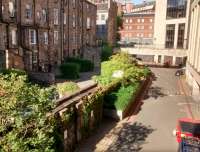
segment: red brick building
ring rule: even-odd
[[[48,71],[49,65],[53,66],[62,62],[66,56],[83,56],[87,43],[87,47],[94,46],[96,41],[95,34],[96,36],[96,6],[86,0],[16,0],[0,0],[0,8],[2,8],[0,12],[0,32],[2,33],[0,36],[0,68],[17,68],[24,69],[28,71]]]
[[[132,8],[131,13],[125,13],[123,16],[123,27],[120,31],[121,41],[124,41],[128,43],[133,42],[133,43],[142,44],[151,44],[153,43],[154,27],[155,8],[155,4],[153,3],[144,3],[146,4],[136,5],[135,5],[133,9]]]

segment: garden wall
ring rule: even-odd
[[[100,88],[95,87],[97,88],[94,88],[92,93],[90,92],[81,94],[68,101],[64,99],[63,105],[58,106],[55,110],[54,113],[58,114],[57,115],[57,119],[59,134],[61,135],[61,139],[63,144],[60,147],[66,152],[71,152],[75,150],[77,144],[79,143],[93,133],[94,130],[98,127],[101,122],[102,118],[103,104],[103,90]]]

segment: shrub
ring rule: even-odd
[[[104,44],[102,48],[101,59],[101,61],[105,61],[109,60],[109,59],[112,55],[113,51],[112,53],[113,49],[113,48],[107,44]]]
[[[0,151],[6,151],[4,152],[13,151],[18,151],[22,152],[33,151],[45,151],[51,152],[56,151],[56,148],[54,147],[55,139],[53,132],[55,128],[55,122],[53,117],[47,117],[46,114],[54,108],[54,102],[53,102],[55,90],[50,88],[43,89],[36,85],[32,85],[26,82],[26,76],[17,76],[16,73],[9,73],[9,76],[0,74],[0,127]]]
[[[139,88],[139,83],[134,83],[134,84],[123,87],[123,86],[118,90],[109,94],[105,96],[105,100],[104,105],[105,107],[111,109],[115,109],[123,111],[129,104],[133,100],[134,100],[136,94]]]
[[[74,63],[65,63],[60,66],[60,70],[62,74],[63,79],[64,78],[71,79],[75,79],[79,78],[79,70],[80,68],[78,64]]]
[[[136,63],[136,62],[131,56],[126,53],[120,53],[115,55],[114,55],[111,57],[109,61],[105,61],[102,63],[101,70],[101,75],[99,76],[95,76],[94,79],[100,84],[105,86],[108,85],[114,81],[115,81],[118,79],[125,82],[126,81],[130,81],[134,82],[139,80],[146,76],[147,70],[146,72],[145,68],[137,66]],[[123,73],[123,77],[121,78],[115,78],[114,79],[113,74],[115,71],[122,71]]]
[[[4,75],[8,75],[7,76],[12,74],[16,74],[16,76],[24,75],[25,77],[26,73],[26,72],[22,70],[16,69],[2,69],[1,71],[0,69],[0,73]]]
[[[61,83],[56,86],[58,87],[56,87],[59,94],[61,95],[70,94],[75,92],[79,90],[80,89],[78,85],[76,83],[72,82],[64,82],[66,83]]]
[[[67,58],[66,61],[66,63],[77,63],[80,67],[80,72],[87,72],[95,70],[94,69],[94,63],[93,63],[89,60],[77,58],[70,57],[72,58]]]

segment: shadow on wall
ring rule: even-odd
[[[151,128],[153,127],[149,126],[145,126],[141,123],[136,122],[132,124],[128,123],[124,123],[122,129],[121,128],[120,132],[116,131],[112,132],[118,136],[118,139],[108,148],[107,152],[138,152],[142,149],[142,145],[146,143],[145,141],[148,136],[149,135],[154,131],[156,130]]]

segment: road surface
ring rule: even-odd
[[[190,116],[190,110],[188,110],[187,101],[190,100],[190,97],[184,95],[184,89],[182,88],[181,81],[174,74],[177,69],[152,68],[152,70],[155,75],[155,79],[152,84],[149,90],[148,94],[143,101],[143,104],[140,111],[137,115],[132,116],[121,122],[117,123],[112,121],[106,120],[101,126],[99,130],[82,144],[80,146],[77,151],[82,152],[177,152],[178,146],[175,137],[173,137],[172,133],[176,126],[177,120],[178,118]]]

